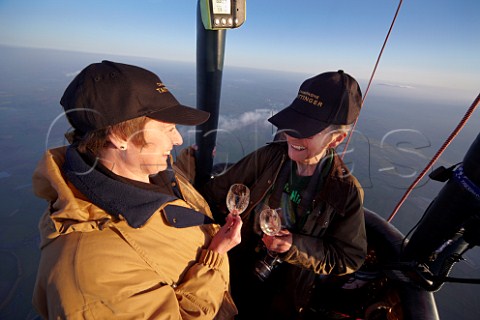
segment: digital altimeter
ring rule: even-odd
[[[201,0],[200,5],[202,21],[205,29],[210,30],[230,29],[240,27],[245,22],[246,16],[246,0]]]

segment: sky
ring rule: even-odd
[[[247,0],[246,22],[239,28],[226,31],[225,65],[316,74],[325,71],[343,69],[358,79],[369,79],[399,3],[393,0]],[[196,58],[196,0],[186,0],[0,0],[0,45],[47,48],[75,51],[125,55],[194,62]],[[374,78],[391,86],[413,87],[417,85],[438,87],[461,91],[473,100],[480,90],[480,18],[480,0],[407,0],[403,3]]]

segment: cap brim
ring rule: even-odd
[[[283,132],[293,137],[298,138],[307,138],[312,136],[318,133],[328,127],[328,124],[308,116],[297,111],[290,106],[282,110],[267,120],[277,127],[279,131]]]
[[[210,113],[205,111],[182,105],[178,104],[152,113],[146,114],[146,116],[163,122],[173,123],[181,125],[198,125],[203,123],[207,121],[210,117]]]

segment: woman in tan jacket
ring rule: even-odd
[[[227,224],[221,228],[213,222],[211,211],[203,198],[171,163],[170,149],[184,142],[174,124],[193,125],[200,124],[208,119],[208,113],[181,105],[154,73],[138,67],[107,61],[87,66],[69,85],[60,101],[74,130],[71,145],[47,151],[34,173],[33,179],[35,195],[48,200],[48,208],[40,220],[41,244],[41,258],[32,302],[41,316],[51,319],[196,319],[231,318],[237,311],[229,296],[229,267],[226,253],[240,242],[241,218],[232,216],[227,218]]]

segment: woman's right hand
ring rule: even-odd
[[[265,234],[263,235],[262,240],[268,250],[279,253],[284,253],[288,251],[292,246],[293,240],[293,236],[291,232],[286,229],[282,229],[277,235],[273,236],[269,236]]]
[[[208,249],[223,254],[227,252],[241,242],[241,228],[243,224],[240,216],[238,215],[229,214],[226,218],[226,223],[224,224],[213,238]]]

